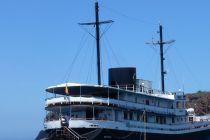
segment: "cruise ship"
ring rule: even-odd
[[[163,41],[162,29],[162,25],[159,26],[160,41],[157,42],[160,48],[161,90],[157,90],[153,89],[151,81],[137,78],[136,69],[135,67],[123,67],[109,68],[108,81],[107,86],[102,84],[101,83],[100,41],[100,24],[108,24],[114,21],[99,21],[99,9],[98,2],[95,3],[95,22],[85,23],[81,23],[81,25],[94,25],[96,30],[97,64],[97,73],[98,83],[94,85],[88,84],[72,83],[66,82],[53,86],[47,87],[46,92],[52,95],[51,98],[46,98],[45,103],[46,116],[44,120],[44,130],[40,131],[39,135],[37,136],[36,140],[89,140],[101,140],[105,139],[116,140],[159,140],[163,139],[168,140],[210,140],[210,123],[207,119],[202,119],[196,115],[193,108],[187,109],[186,106],[186,98],[184,92],[169,92],[165,91],[164,77],[166,73],[164,70],[164,54],[163,50],[164,44],[169,43]]]

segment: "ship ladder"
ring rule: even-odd
[[[73,138],[75,140],[87,140],[87,138],[80,135],[72,129],[65,126],[63,127],[64,129],[64,134],[70,137],[71,138]],[[66,132],[67,132],[67,133],[66,134]]]

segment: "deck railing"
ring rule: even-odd
[[[63,96],[65,97],[62,97],[46,100],[46,107],[53,106],[53,105],[57,106],[62,105],[68,105],[76,103],[82,103],[99,104],[107,104],[107,106],[113,106],[124,107],[128,109],[134,109],[134,108],[139,109],[148,110],[146,111],[159,113],[166,114],[171,114],[179,113],[179,112],[183,114],[185,112],[180,112],[180,109],[178,110],[172,108],[164,107],[153,105],[147,105],[142,103],[132,102],[122,100],[112,99],[105,98],[93,97],[69,97]],[[183,110],[182,108],[181,111]]]
[[[84,126],[85,121],[86,123],[87,121],[87,127],[103,127],[103,123],[112,124],[113,128],[117,127],[119,123],[120,127],[124,123],[128,130],[129,129],[134,128],[139,129],[155,130],[168,131],[190,131],[196,129],[202,129],[208,127],[210,127],[210,122],[206,121],[200,122],[187,123],[179,124],[167,124],[149,123],[147,122],[145,126],[145,122],[135,121],[125,120],[127,121],[122,121],[104,120],[96,119],[92,118],[86,119],[81,119],[77,118],[79,119],[73,119],[69,120],[70,125],[71,124],[75,122],[76,124],[78,121],[82,121]],[[53,125],[51,121],[50,123]],[[44,122],[47,123],[49,122]],[[107,126],[106,124],[105,126]],[[78,125],[77,127],[79,127]]]

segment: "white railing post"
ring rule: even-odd
[[[113,118],[112,118],[114,122],[115,120],[115,116],[116,118],[115,113],[115,112],[113,108],[112,109],[112,114]]]
[[[70,114],[69,112],[70,116],[69,117],[71,121],[72,108],[70,105]]]
[[[118,108],[119,106],[119,85],[117,85],[118,87]]]
[[[80,105],[81,103],[81,85],[80,87]]]
[[[93,104],[93,120],[95,120],[95,109]]]
[[[133,84],[133,93],[135,89],[134,90],[135,86]]]
[[[108,88],[108,107],[109,105],[109,86]]]

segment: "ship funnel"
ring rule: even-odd
[[[136,68],[134,67],[122,67],[118,68],[110,68],[109,71],[109,86],[122,88],[123,89],[134,90],[136,87]]]

